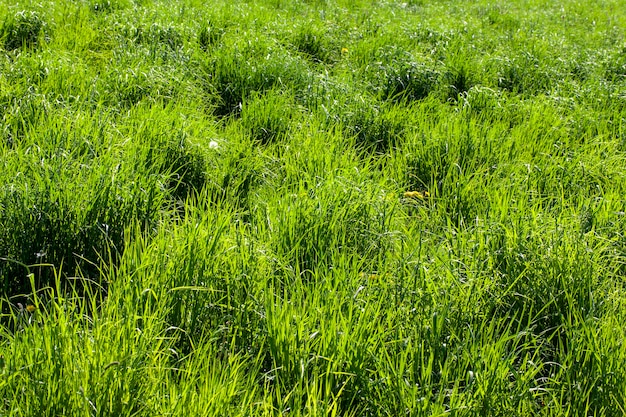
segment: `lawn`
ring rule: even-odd
[[[626,11],[621,0],[513,0],[509,2],[448,0],[213,0],[0,0],[0,416],[623,416],[626,412]]]

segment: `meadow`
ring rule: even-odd
[[[514,0],[509,2],[448,0],[213,0],[0,0],[0,416],[623,416],[626,412],[626,10],[621,0]]]

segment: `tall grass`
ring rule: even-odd
[[[138,1],[21,1],[0,9],[0,415],[416,416],[455,415],[619,416],[625,413],[626,385],[624,338],[626,261],[624,55],[624,12],[619,2],[469,2],[260,1],[256,2]]]

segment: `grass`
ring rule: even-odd
[[[533,415],[540,416],[622,416],[626,397],[625,196],[625,14],[617,1],[589,2],[515,1],[499,6],[489,2],[299,1],[214,2],[210,8],[197,1],[22,1],[0,9],[0,415],[431,416]]]

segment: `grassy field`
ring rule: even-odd
[[[626,11],[621,0],[420,1],[326,0],[200,1],[196,0],[0,0],[0,416],[623,416],[626,411]]]

